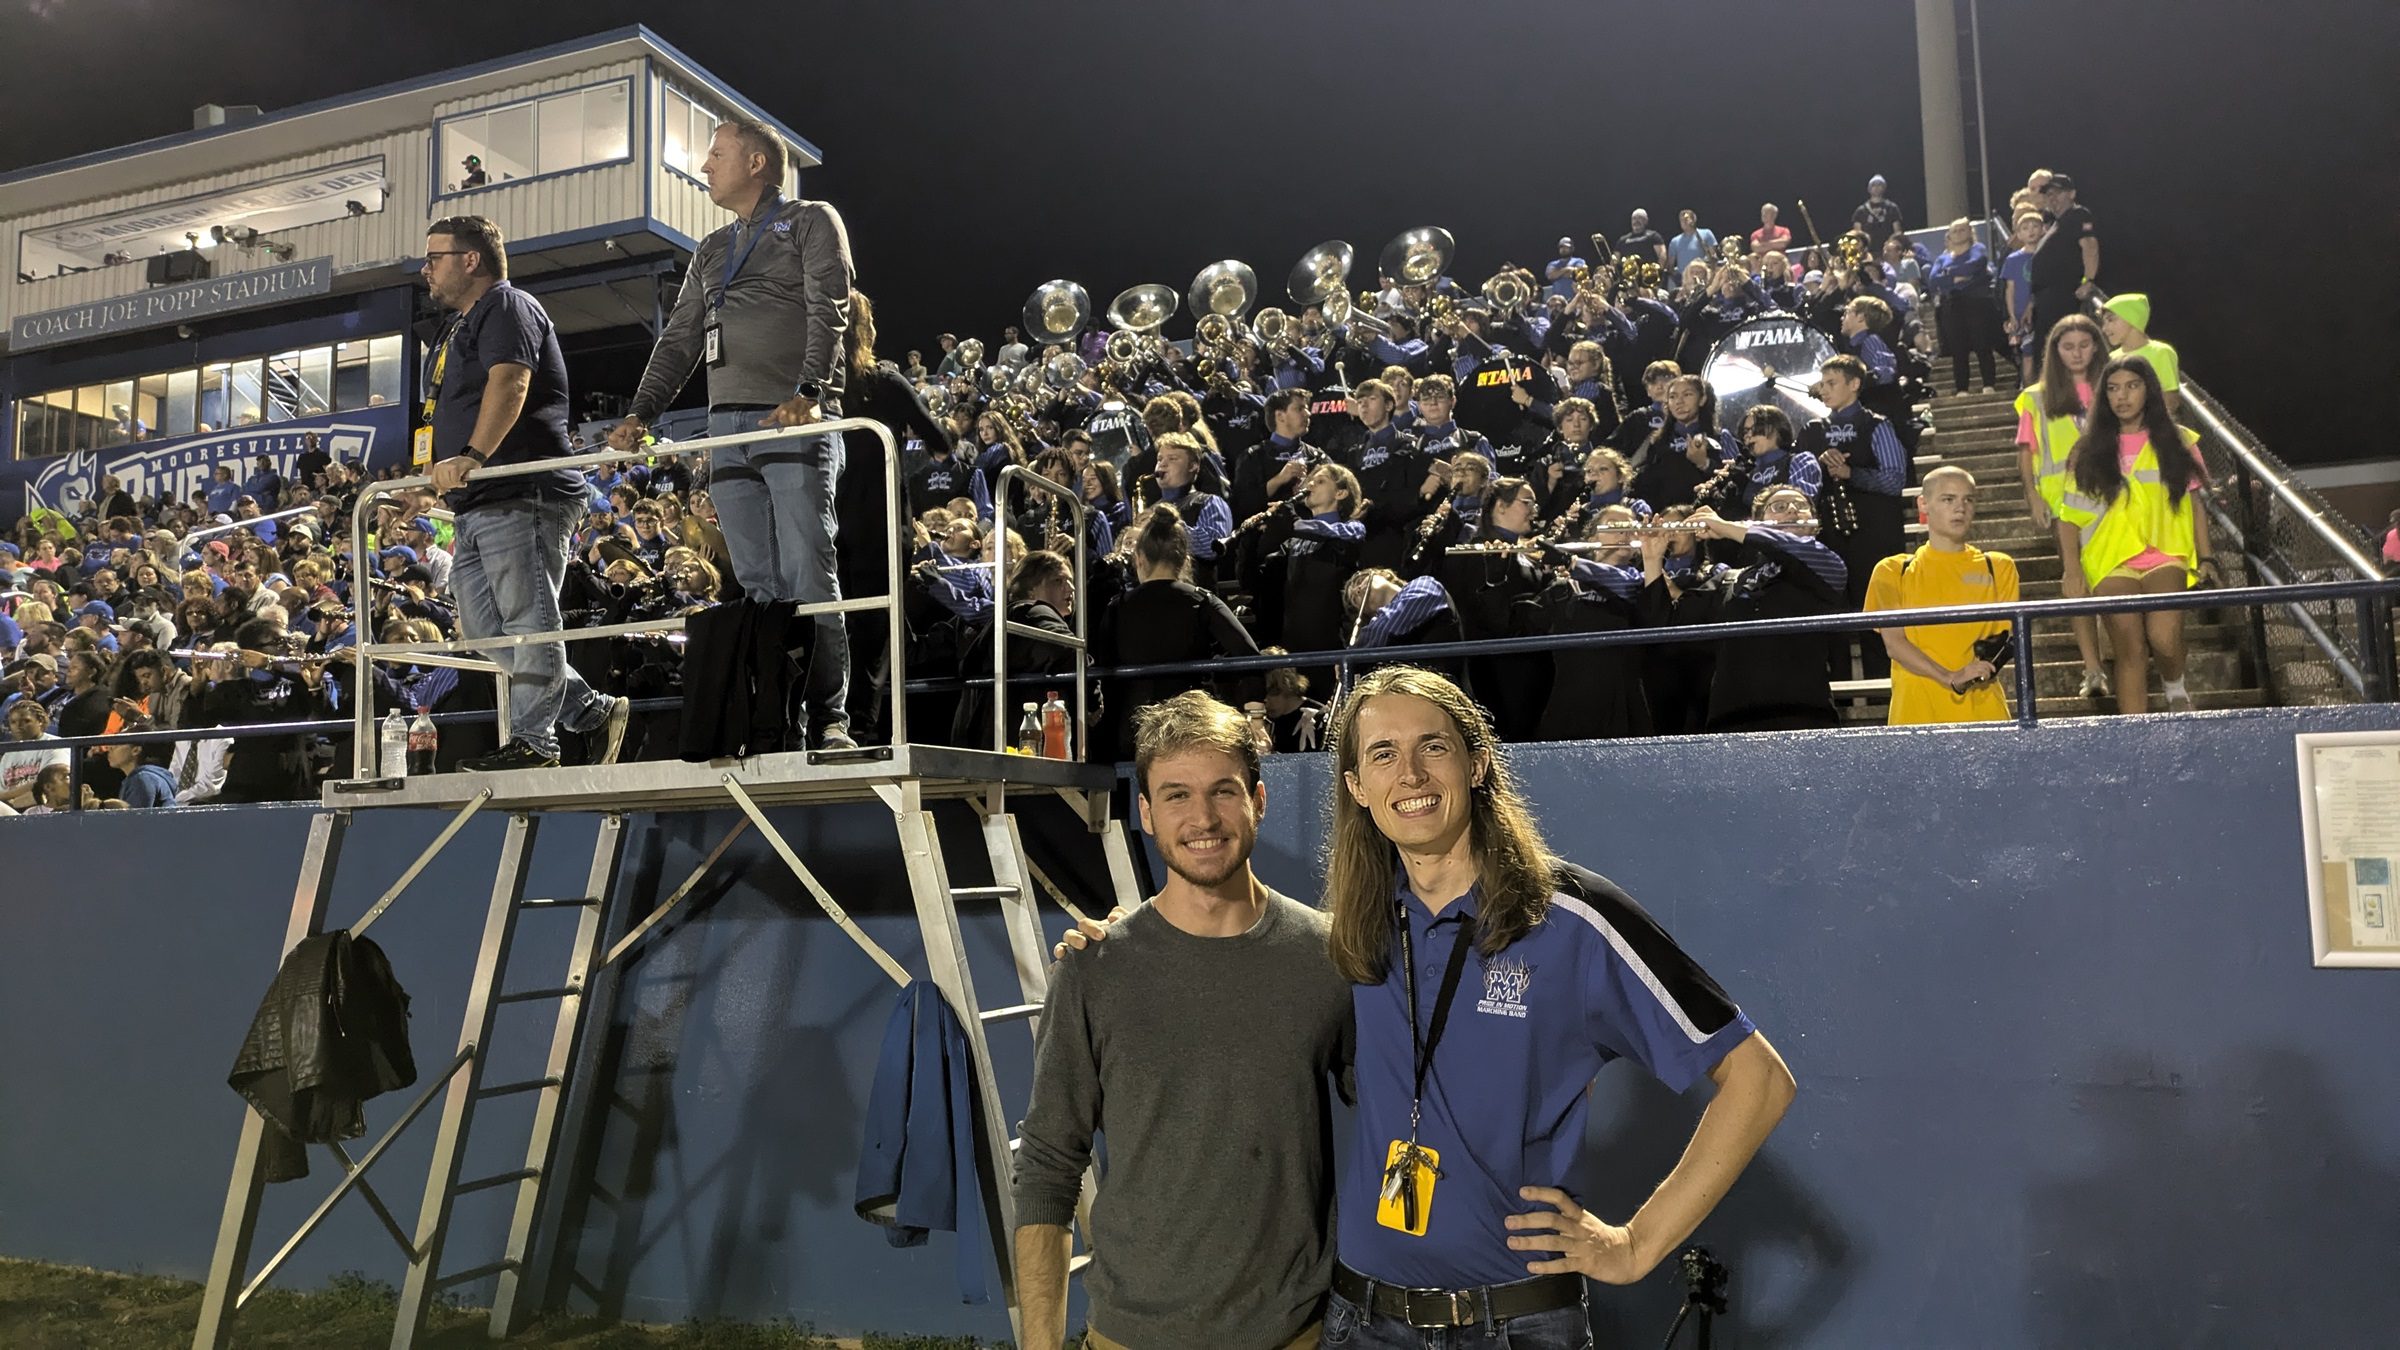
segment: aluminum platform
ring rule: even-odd
[[[618,812],[721,810],[736,807],[726,785],[737,784],[761,806],[875,801],[884,791],[912,784],[923,799],[981,798],[992,790],[1086,794],[1103,805],[1116,777],[1112,766],[914,743],[897,747],[872,747],[853,752],[788,752],[699,763],[661,761],[591,767],[573,766],[488,773],[456,772],[391,779],[331,781],[322,790],[322,804],[336,808],[460,807],[488,791],[488,806],[512,810]]]

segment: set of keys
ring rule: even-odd
[[[1430,1218],[1430,1206],[1436,1182],[1442,1175],[1437,1151],[1411,1140],[1391,1141],[1376,1220],[1383,1226],[1415,1236],[1425,1236]]]

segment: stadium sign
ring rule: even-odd
[[[329,293],[332,283],[335,260],[326,256],[23,315],[12,321],[10,339],[12,349],[22,351]]]

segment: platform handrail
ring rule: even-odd
[[[1086,620],[1087,507],[1077,493],[1021,464],[1009,464],[1001,470],[994,495],[994,560],[993,655],[994,677],[993,718],[995,751],[1009,748],[1007,649],[1010,636],[1071,648],[1074,658],[1074,704],[1071,712],[1075,733],[1068,755],[1071,759],[1088,752],[1086,716],[1089,649]],[[1066,502],[1075,523],[1072,571],[1074,592],[1072,644],[1044,630],[1010,620],[1007,593],[1010,579],[1006,501],[1010,484],[1019,482]]]
[[[900,448],[890,429],[877,420],[857,417],[683,441],[659,441],[635,451],[603,451],[476,468],[466,478],[471,483],[701,454],[751,442],[787,437],[803,438],[856,431],[872,433],[884,451],[886,540],[899,539]],[[452,653],[552,642],[682,630],[687,620],[682,616],[590,629],[562,629],[534,634],[511,634],[429,643],[388,644],[362,640],[354,645],[352,658],[357,688],[370,687],[372,661],[404,661],[424,653]],[[890,678],[895,687],[905,683],[905,599],[898,548],[887,547],[887,585],[884,597],[797,604],[793,614],[806,618],[881,608],[887,612]],[[399,492],[432,485],[431,477],[422,475],[369,484],[352,511],[352,565],[358,572],[353,584],[365,584],[368,521],[378,503]],[[369,707],[362,701],[355,715],[354,776],[360,780],[375,777]],[[906,743],[906,700],[894,699],[890,714],[894,744]]]

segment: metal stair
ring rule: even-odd
[[[495,805],[509,812],[454,1054],[362,1156],[332,1145],[344,1175],[296,1233],[245,1280],[263,1187],[260,1160],[267,1122],[247,1110],[193,1347],[218,1350],[231,1343],[235,1316],[344,1196],[356,1190],[400,1248],[407,1266],[390,1344],[400,1350],[419,1344],[433,1299],[443,1290],[497,1276],[487,1332],[495,1341],[513,1334],[543,1302],[534,1251],[560,1212],[560,1143],[582,1116],[606,1111],[611,1095],[572,1082],[593,1010],[606,1008],[627,958],[678,914],[689,915],[701,883],[743,833],[756,830],[836,927],[901,987],[917,977],[855,923],[768,815],[765,808],[878,800],[891,811],[930,978],[962,1026],[975,1078],[977,1180],[1012,1325],[1017,1319],[1011,1162],[1018,1141],[990,1053],[993,1029],[1020,1023],[1034,1035],[1048,988],[1049,954],[1039,920],[1039,897],[1047,890],[1073,918],[1083,917],[1028,858],[1008,794],[1034,791],[1063,798],[1099,839],[1116,903],[1139,904],[1129,840],[1107,805],[1114,772],[1106,767],[942,747],[904,745],[843,755],[771,755],[719,765],[639,764],[600,770],[563,768],[328,784],[329,807],[313,820],[283,952],[323,930],[343,835],[353,806],[447,806],[454,813],[435,839],[350,929],[355,936],[377,921],[481,809]],[[616,923],[626,813],[714,808],[736,809],[733,826],[684,881],[628,924]],[[560,898],[525,898],[526,868],[543,816],[560,812],[599,813],[601,834],[582,893]],[[365,1176],[394,1141],[439,1098],[442,1104],[419,1214],[407,1231]],[[536,1106],[521,1164],[483,1177],[462,1177],[462,1161],[479,1102],[531,1094]],[[515,1201],[504,1245],[495,1259],[450,1270],[443,1265],[454,1204],[462,1195],[513,1187]],[[555,1007],[548,1057],[538,1073],[519,1081],[487,1081],[489,1051],[500,1009],[517,1003]],[[523,914],[571,910],[577,925],[565,971],[521,988],[508,988],[509,956]],[[1002,911],[1015,985],[988,1006],[967,958],[959,911],[996,904]],[[977,814],[989,883],[953,884],[932,807],[940,800],[965,800]],[[1097,1178],[1087,1170],[1077,1220],[1087,1240],[1070,1273],[1090,1262],[1088,1213]]]

